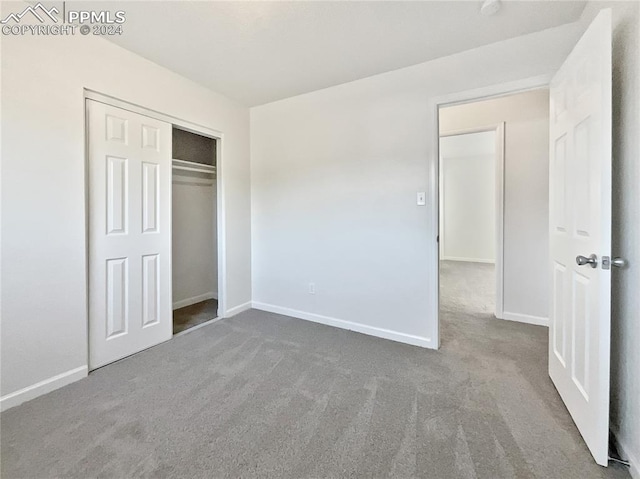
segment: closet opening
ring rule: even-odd
[[[175,335],[214,320],[218,318],[218,288],[217,183],[216,178],[217,140],[179,128],[174,125],[172,129],[172,274],[173,334]]]

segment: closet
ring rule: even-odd
[[[217,217],[216,163],[217,147],[216,139],[205,137],[173,126],[172,133],[172,265],[173,301],[173,333],[176,334],[216,318],[218,314]]]

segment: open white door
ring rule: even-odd
[[[89,136],[89,330],[89,368],[94,369],[169,339],[172,335],[171,273],[171,125],[157,120],[91,100],[87,100]]]
[[[610,329],[611,275],[609,259],[611,254],[611,74],[611,11],[607,9],[600,12],[552,80],[550,90],[550,228],[551,288],[549,351],[549,374],[597,463],[607,466],[608,454],[610,369]]]

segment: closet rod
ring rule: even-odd
[[[172,168],[175,170],[181,170],[202,173],[215,175],[215,171],[203,169],[201,168],[194,168],[190,167],[173,165]]]
[[[174,159],[173,158],[172,163],[173,170],[174,169],[197,172],[201,173],[216,174],[216,167],[212,165],[207,165],[189,161]]]

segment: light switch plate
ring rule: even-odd
[[[425,206],[426,204],[426,192],[417,192],[417,205],[420,206]]]

